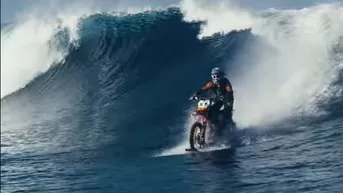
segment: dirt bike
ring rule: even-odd
[[[209,112],[213,106],[214,105],[215,105],[218,100],[218,98],[207,98],[203,97],[198,99],[198,102],[196,110],[190,114],[195,118],[195,122],[192,125],[190,131],[189,138],[189,142],[190,148],[185,150],[188,151],[197,151],[204,148],[206,145],[205,137],[207,128],[211,128],[209,129],[211,130],[216,128],[213,128],[214,125],[209,117]],[[220,107],[220,111],[224,110],[224,104]],[[197,100],[192,98],[191,98],[190,100]]]

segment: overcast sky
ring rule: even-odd
[[[74,2],[79,3],[79,5],[84,5],[93,2],[93,5],[105,11],[112,10],[116,7],[139,7],[148,6],[148,5],[153,7],[158,6],[165,6],[171,4],[176,4],[180,0],[1,0],[1,23],[10,22],[16,15],[21,13],[24,11],[28,11],[34,8],[44,8],[41,10],[47,10],[47,6],[50,10],[55,9],[62,9],[63,7],[67,7]],[[232,0],[249,7],[260,9],[268,8],[272,7],[283,8],[299,8],[308,6],[315,3],[324,2],[332,2],[335,0]],[[343,0],[336,0],[336,2],[343,2]],[[212,1],[214,0],[207,0]]]

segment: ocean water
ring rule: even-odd
[[[1,25],[1,192],[91,192],[171,192],[175,193],[192,192],[216,193],[231,192],[285,192],[324,192],[337,193],[343,190],[343,7],[340,3],[319,4],[301,9],[268,9],[255,11],[228,3],[195,1],[189,0],[166,8],[118,12],[96,12],[84,10],[60,14],[56,17],[27,17],[16,22]],[[210,70],[216,66],[224,68],[233,86],[235,96],[234,119],[237,124],[237,131],[229,136],[235,139],[229,143],[218,144],[200,153],[187,153],[189,128],[194,121],[190,116],[196,105],[186,99],[210,79]]]

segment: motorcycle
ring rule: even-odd
[[[210,98],[203,97],[199,98],[192,98],[189,100],[198,100],[197,107],[195,111],[190,114],[195,118],[195,122],[192,125],[190,131],[189,138],[189,142],[190,148],[185,150],[188,151],[197,151],[204,148],[208,144],[205,140],[206,131],[208,128],[213,132],[216,128],[216,124],[213,123],[215,122],[212,117],[209,117],[209,113],[212,107],[218,102],[218,98]],[[225,107],[226,103],[222,103],[222,105],[219,110],[219,111],[223,111]],[[223,101],[222,97],[219,100]]]

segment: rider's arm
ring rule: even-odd
[[[209,82],[204,86],[200,89],[205,91],[213,87],[214,85],[212,81]]]
[[[227,81],[225,89],[226,89],[226,93],[224,97],[225,97],[225,99],[232,102],[234,100],[233,97],[233,92],[232,87],[230,81]]]
[[[226,90],[229,94],[229,92],[232,92],[231,86],[229,85],[226,86]]]
[[[197,95],[201,94],[209,89],[213,87],[213,82],[208,82],[207,84],[203,86],[200,90],[197,91],[195,95]]]
[[[231,83],[230,82],[227,78],[226,80],[226,85],[225,90],[226,88],[227,93],[232,93],[233,92]]]

